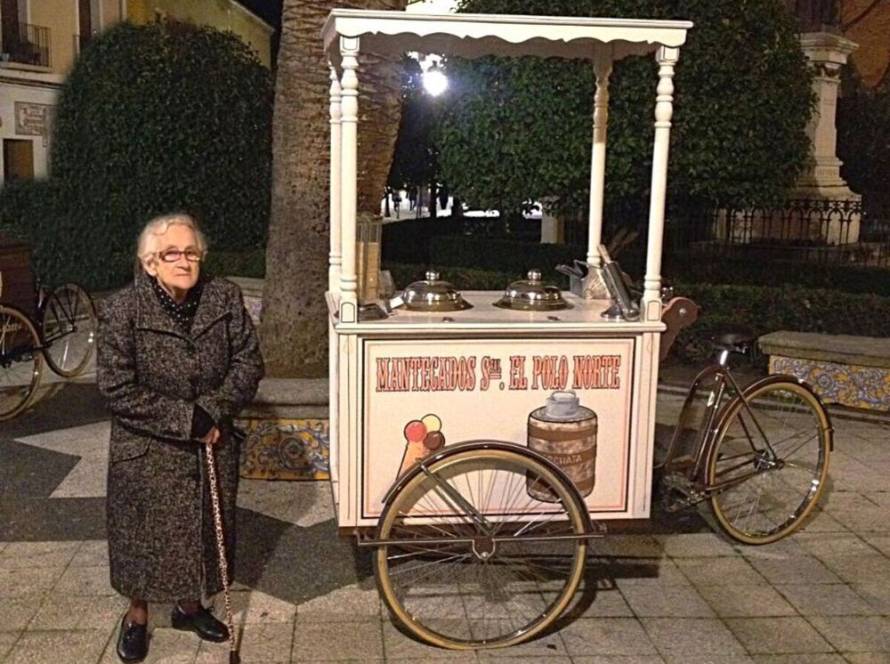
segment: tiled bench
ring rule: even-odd
[[[787,331],[782,330],[762,336],[759,340],[761,350],[770,356],[769,372],[789,374],[806,381],[824,401],[858,408],[890,411],[890,338],[882,338]]]
[[[238,416],[237,424],[248,434],[242,446],[241,476],[247,478],[281,480],[329,479],[328,379],[294,379],[266,378],[261,381],[255,400]]]

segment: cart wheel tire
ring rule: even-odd
[[[23,411],[31,402],[36,394],[41,377],[43,360],[40,351],[40,338],[29,318],[16,308],[0,305],[0,421],[10,419]]]
[[[87,367],[94,352],[97,327],[97,318],[94,305],[90,297],[83,288],[73,283],[67,283],[52,291],[43,306],[41,322],[44,342],[44,355],[51,369],[60,376],[71,378],[80,375]]]
[[[825,488],[832,444],[832,430],[826,411],[819,400],[808,387],[787,376],[772,376],[750,386],[743,392],[748,409],[739,397],[729,403],[717,427],[715,442],[708,456],[707,477],[709,485],[730,481],[728,488],[713,493],[710,500],[712,510],[719,525],[729,536],[743,543],[757,545],[771,543],[794,532],[814,509]],[[777,457],[773,461],[766,450],[761,432],[765,433]],[[748,479],[731,484],[746,474]]]
[[[453,649],[474,649],[512,646],[536,636],[553,623],[566,608],[582,580],[588,541],[580,536],[590,532],[585,505],[573,484],[555,466],[518,446],[487,447],[482,444],[433,460],[422,469],[417,466],[391,497],[381,516],[376,537],[389,543],[377,547],[375,569],[379,591],[390,612],[411,634],[435,646]],[[485,515],[487,524],[480,525],[472,513]],[[532,496],[550,496],[545,503]],[[445,482],[454,492],[442,491]]]

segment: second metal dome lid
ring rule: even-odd
[[[558,287],[543,284],[541,270],[533,269],[527,273],[527,279],[514,281],[508,286],[503,295],[494,305],[501,308],[517,310],[536,311],[551,311],[571,308],[573,306],[565,301]]]

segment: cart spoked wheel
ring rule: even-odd
[[[531,638],[552,624],[567,606],[580,583],[585,563],[590,524],[586,509],[572,482],[547,460],[516,445],[493,443],[489,448],[483,443],[452,451],[414,468],[394,493],[381,516],[377,534],[380,542],[376,557],[376,574],[380,593],[392,614],[414,635],[436,646],[457,649],[508,647]]]
[[[42,368],[42,356],[38,349],[40,345],[39,337],[31,322],[25,314],[12,307],[0,305],[0,421],[13,417],[25,409],[33,399],[40,381]]]
[[[44,353],[48,363],[54,372],[64,377],[75,377],[85,370],[94,351],[97,325],[97,318],[92,300],[80,286],[69,282],[57,288],[50,294],[42,311],[42,326],[45,348]]]

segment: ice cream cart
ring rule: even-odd
[[[338,526],[376,547],[375,565],[380,593],[394,616],[416,635],[441,647],[472,648],[512,645],[539,633],[556,619],[578,587],[590,538],[601,536],[605,520],[649,517],[662,306],[660,273],[674,68],[691,22],[677,21],[494,15],[430,15],[339,9],[330,12],[322,33],[330,65],[331,180],[330,203],[331,232],[329,286],[331,472]],[[472,58],[485,55],[558,57],[588,60],[595,82],[588,253],[581,258],[590,275],[603,275],[602,229],[609,79],[614,62],[631,55],[654,54],[659,70],[653,88],[655,129],[644,293],[633,309],[614,312],[613,289],[561,293],[532,273],[499,291],[458,292],[434,273],[406,288],[384,312],[360,296],[358,251],[356,198],[359,53],[393,54],[415,52]]]

